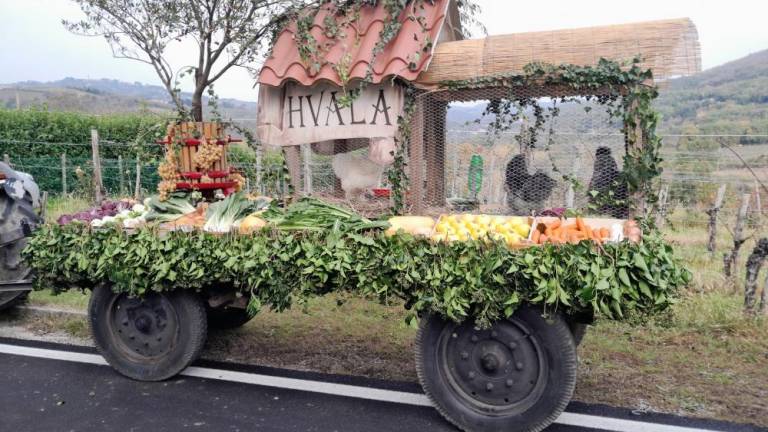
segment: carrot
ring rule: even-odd
[[[586,235],[588,239],[592,239],[594,236],[592,229],[588,225],[584,225],[584,230],[583,230]]]
[[[585,224],[583,218],[579,217],[576,217],[576,226],[579,230],[580,231],[585,231]]]
[[[602,239],[610,237],[610,231],[608,228],[604,227],[600,229],[600,235],[601,239]]]
[[[541,234],[539,238],[539,240],[538,244],[543,244],[549,240],[549,237],[545,234]]]
[[[532,234],[532,238],[531,239],[534,244],[539,244],[541,233],[539,230],[534,230]]]
[[[560,219],[556,219],[549,224],[549,228],[553,229],[553,230],[561,226],[562,221]]]

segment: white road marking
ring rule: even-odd
[[[433,406],[427,397],[423,394],[396,391],[302,379],[290,378],[201,367],[188,367],[181,375],[200,378],[257,385],[372,400],[419,406]],[[599,429],[608,431],[625,432],[691,432],[714,431],[709,429],[693,428],[575,413],[565,412],[556,420],[558,424]],[[0,344],[0,353],[14,355],[72,362],[108,366],[107,362],[100,355],[29,347],[6,344]]]

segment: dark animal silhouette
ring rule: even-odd
[[[589,186],[589,203],[601,213],[617,218],[628,218],[628,204],[627,200],[628,196],[627,185],[622,179],[616,162],[612,155],[611,149],[602,145],[596,151],[592,177]],[[612,198],[610,192],[614,192]]]
[[[518,214],[527,214],[533,211],[543,210],[545,201],[551,196],[553,190],[556,185],[556,181],[552,179],[544,173],[540,172],[529,176],[528,171],[527,162],[524,155],[516,155],[507,163],[505,175],[505,182],[508,195],[508,205],[511,211]]]

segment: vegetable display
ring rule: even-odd
[[[384,221],[373,221],[359,215],[353,211],[326,203],[320,200],[312,198],[304,198],[285,209],[281,209],[275,205],[271,206],[263,215],[264,219],[277,229],[287,231],[303,231],[307,230],[314,231],[326,230],[336,227],[340,227],[347,231],[356,231],[388,228],[389,224]]]
[[[531,228],[527,218],[466,214],[468,215],[451,215],[442,217],[436,228],[434,239],[450,241],[462,241],[484,239],[490,238],[504,243],[511,247],[521,244],[528,236]]]
[[[122,200],[120,201],[104,201],[100,206],[84,211],[72,214],[62,215],[56,220],[58,224],[63,225],[77,221],[86,223],[90,223],[94,220],[100,220],[106,217],[113,217],[122,211],[131,208],[134,204],[134,202],[129,200]]]
[[[270,203],[266,200],[248,200],[244,192],[237,192],[228,196],[223,200],[210,204],[206,212],[206,221],[203,230],[216,233],[227,233],[237,227],[237,223],[252,213],[264,209]]]
[[[569,313],[592,313],[607,318],[620,319],[639,314],[651,314],[663,311],[673,302],[679,288],[688,282],[690,276],[673,257],[672,248],[657,236],[647,236],[641,243],[624,242],[599,245],[589,242],[513,250],[500,242],[477,241],[457,242],[434,242],[429,239],[403,234],[387,236],[377,232],[343,231],[338,225],[333,229],[293,231],[266,230],[257,235],[216,235],[203,232],[171,232],[161,235],[151,225],[130,233],[116,227],[96,230],[82,224],[46,225],[37,231],[24,252],[36,275],[36,286],[60,291],[72,288],[89,288],[102,281],[110,282],[115,290],[140,295],[153,290],[202,289],[229,281],[250,300],[249,308],[253,314],[264,304],[278,311],[289,307],[293,300],[343,290],[384,300],[396,297],[404,300],[407,308],[415,312],[435,312],[454,320],[475,319],[480,326],[511,314],[522,303],[540,304]]]

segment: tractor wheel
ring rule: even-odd
[[[252,318],[245,309],[241,308],[222,306],[224,307],[212,308],[208,307],[207,314],[208,324],[209,328],[223,330],[235,329],[244,325],[252,319]]]
[[[574,342],[577,347],[580,346],[581,343],[586,334],[588,328],[588,324],[581,323],[575,322],[569,322],[568,325],[571,332],[573,336]]]
[[[149,293],[140,298],[121,293],[114,293],[109,285],[100,284],[93,291],[89,305],[89,322],[96,347],[113,368],[127,377],[142,381],[160,381],[176,375],[192,363],[199,355],[204,345],[207,331],[207,322],[205,305],[195,293],[182,290],[164,293]]]
[[[14,199],[7,195],[4,189],[0,186],[0,234],[10,233],[19,229],[25,220],[32,228],[37,223],[38,217],[32,205],[31,199]],[[0,247],[0,283],[28,279],[30,275],[30,270],[25,264],[21,256],[21,252],[27,244],[27,238],[22,238]],[[29,291],[0,291],[0,310],[7,309],[25,300]]]
[[[521,308],[509,319],[497,322],[490,329],[479,329],[471,322],[457,324],[432,314],[422,319],[417,338],[416,350],[417,372],[424,391],[444,417],[462,430],[470,432],[538,432],[553,423],[563,411],[571,399],[576,384],[576,347],[567,324],[559,314],[544,318],[540,309],[526,306]]]

